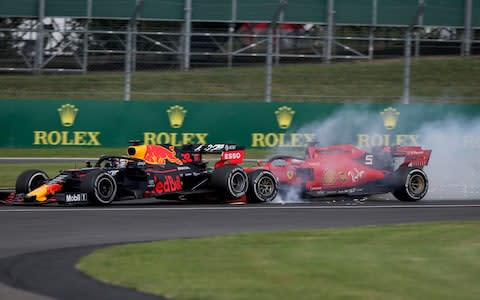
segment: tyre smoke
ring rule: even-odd
[[[443,199],[448,200],[455,200],[480,199],[480,157],[478,152],[480,151],[480,120],[464,120],[459,117],[449,117],[444,120],[423,125],[418,132],[421,137],[422,146],[432,149],[432,153],[429,164],[425,169],[429,178],[430,184],[430,188],[425,198],[437,200]]]

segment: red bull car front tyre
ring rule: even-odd
[[[43,184],[48,180],[48,175],[44,172],[40,170],[34,169],[30,169],[22,172],[17,178],[16,183],[15,190],[17,194],[27,194]]]

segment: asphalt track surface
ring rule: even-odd
[[[113,244],[168,239],[230,234],[238,232],[269,231],[404,223],[455,220],[480,220],[480,200],[458,201],[443,201],[423,200],[418,203],[404,203],[392,200],[337,200],[308,203],[253,205],[189,205],[157,201],[147,201],[141,204],[123,203],[102,208],[72,207],[0,206],[0,299],[10,300],[73,299],[157,299],[161,298],[98,282],[75,270],[75,263],[79,258],[101,247]]]

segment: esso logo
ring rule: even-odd
[[[229,153],[224,153],[224,160],[231,160],[240,159],[241,157],[241,153],[237,152],[227,152]]]

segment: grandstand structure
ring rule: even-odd
[[[273,21],[277,24],[271,33],[275,63],[304,61],[323,62],[340,59],[372,59],[378,57],[399,56],[403,54],[405,35],[418,6],[424,4],[425,8],[414,29],[412,47],[415,55],[445,54],[472,55],[480,53],[480,1],[462,0],[289,0],[279,11],[280,0],[53,0],[17,0],[0,2],[0,71],[22,71],[38,73],[68,71],[85,73],[89,71],[121,69],[124,65],[132,63],[134,69],[188,68],[200,66],[230,66],[264,61],[267,54],[268,28]]]

